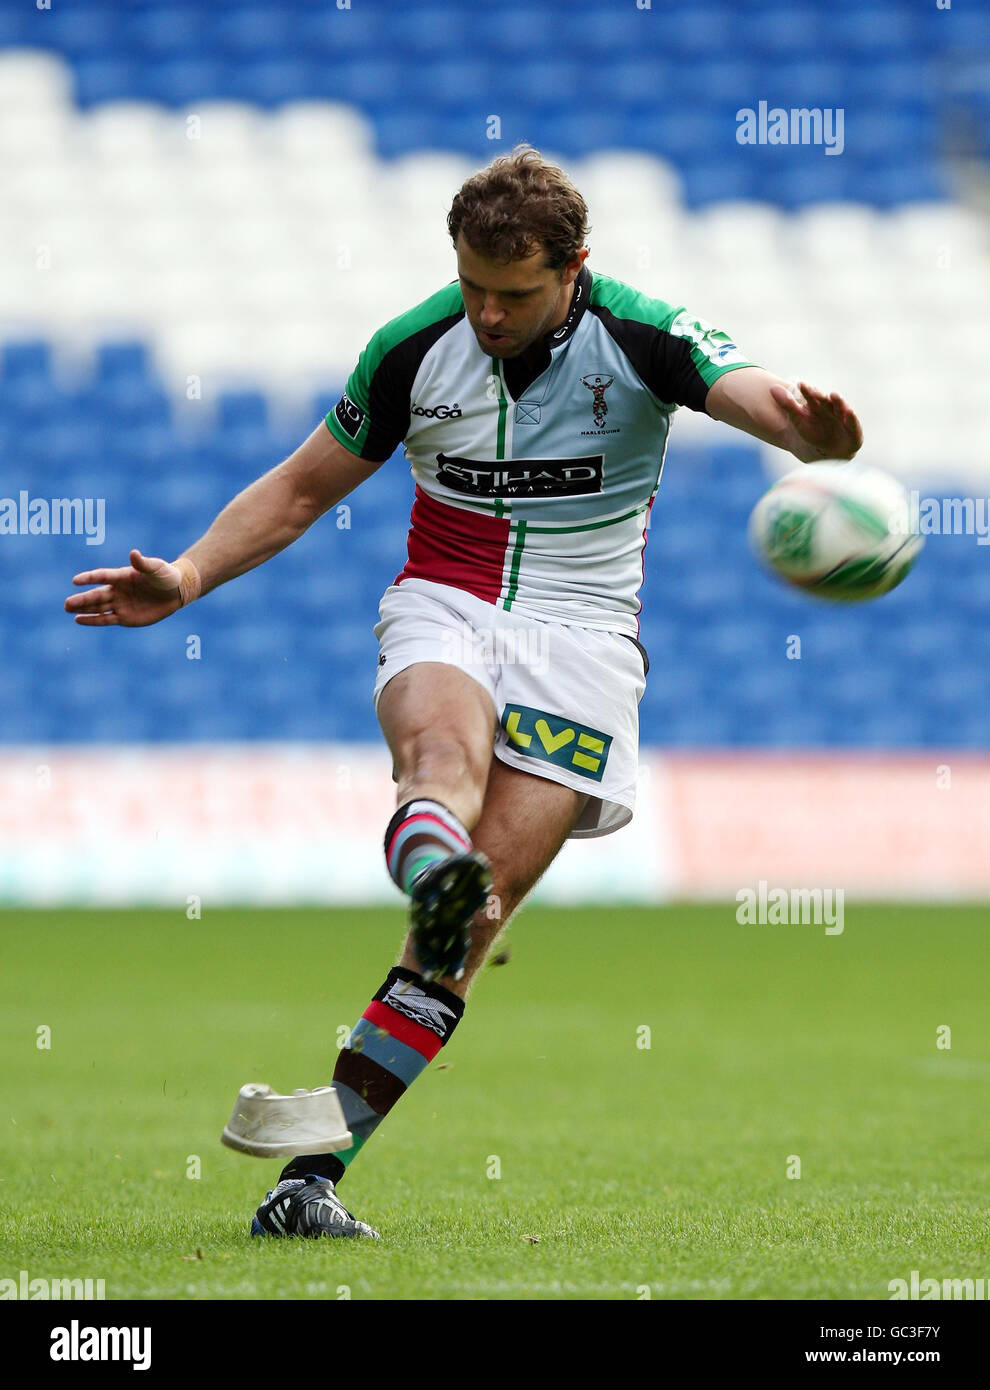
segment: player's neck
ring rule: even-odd
[[[555,331],[565,322],[570,311],[573,300],[575,282],[573,280],[566,288],[566,292],[563,298],[562,304],[552,322],[547,326],[544,336]]]

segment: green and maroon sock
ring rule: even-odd
[[[282,1171],[280,1180],[316,1173],[336,1183],[389,1111],[449,1039],[463,1014],[465,1001],[443,987],[423,980],[417,972],[395,966],[353,1029],[338,1057],[332,1080],[354,1141],[351,1148],[328,1154],[296,1156]]]
[[[472,848],[471,837],[456,816],[440,803],[432,800],[421,799],[407,802],[397,810],[386,829],[384,846],[388,872],[402,892],[409,893],[413,880],[422,872],[437,862],[456,854],[469,853]]]

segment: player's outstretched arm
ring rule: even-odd
[[[64,608],[83,626],[141,626],[156,623],[204,593],[264,562],[296,540],[310,525],[380,467],[382,463],[363,460],[342,447],[322,422],[290,457],[238,494],[219,514],[204,536],[173,563],[132,550],[128,567],[87,571],[73,577],[73,584],[97,586],[67,597]]]
[[[862,428],[856,415],[838,393],[823,394],[803,381],[795,390],[781,379],[759,367],[742,367],[722,375],[709,389],[706,400],[706,413],[766,442],[787,450],[803,462],[852,459],[863,443]]]
[[[99,586],[66,598],[65,607],[80,625],[95,626],[115,625],[142,626],[157,622],[191,600],[194,583],[191,571],[160,558],[145,557],[136,549],[130,552],[130,565],[117,568],[103,568],[74,575],[73,584]],[[184,576],[189,597],[183,594]]]

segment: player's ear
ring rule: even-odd
[[[565,265],[561,273],[561,284],[566,285],[572,283],[577,277],[585,260],[589,253],[588,248],[581,248]]]

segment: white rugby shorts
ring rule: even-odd
[[[629,637],[589,628],[534,620],[501,609],[458,588],[411,577],[387,589],[380,603],[380,620],[374,630],[380,646],[374,696],[375,708],[387,681],[414,663],[439,662],[456,666],[489,691],[498,719],[493,753],[507,765],[565,785],[592,797],[573,831],[572,838],[600,837],[623,827],[633,816],[638,768],[639,704],[646,685],[645,651]]]

